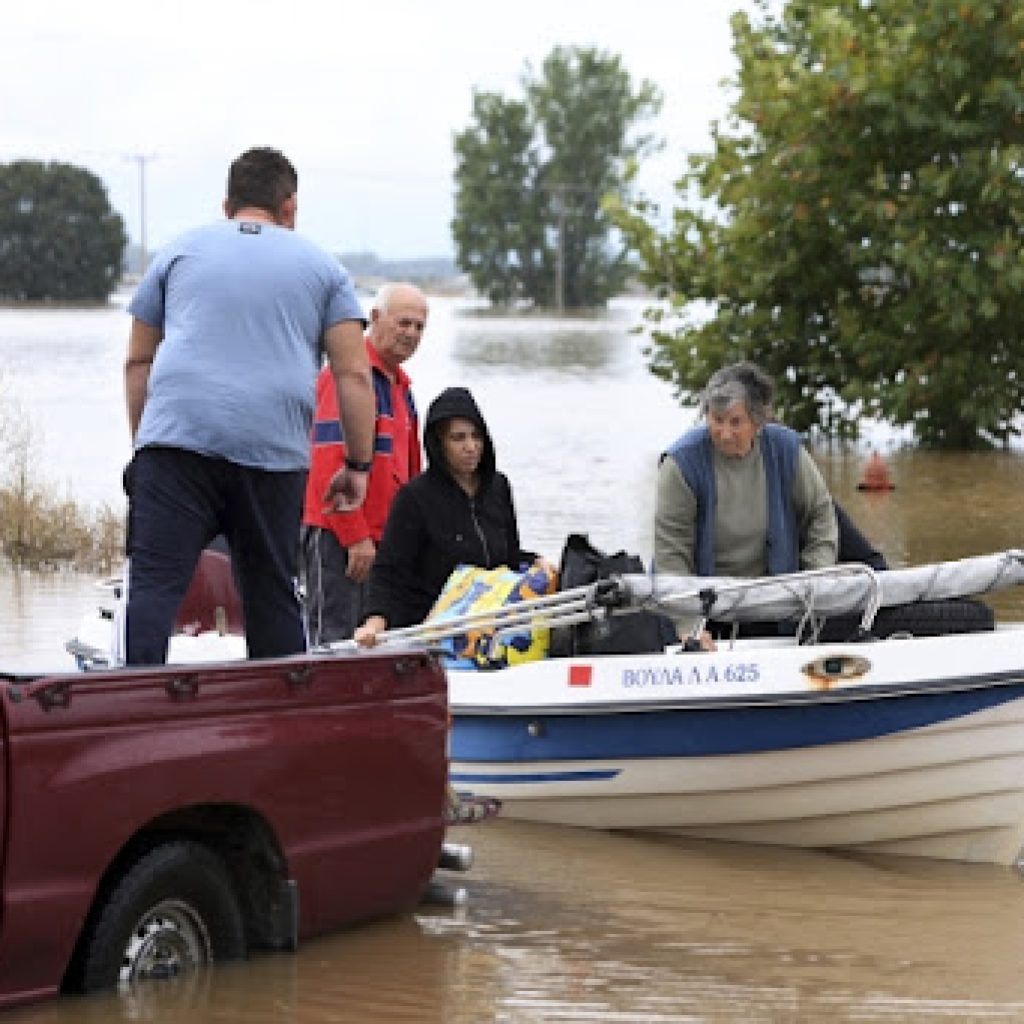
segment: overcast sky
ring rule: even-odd
[[[477,0],[334,0],[164,0],[156,5],[142,0],[20,0],[6,5],[0,35],[0,162],[20,158],[64,160],[88,167],[102,178],[135,243],[141,237],[140,166],[145,168],[147,247],[152,250],[186,228],[219,217],[227,164],[250,145],[273,145],[285,151],[300,172],[299,229],[333,251],[369,250],[390,258],[452,254],[453,134],[468,125],[474,87],[520,96],[519,79],[528,61],[536,68],[555,45],[597,46],[620,54],[634,81],[647,77],[661,87],[666,103],[653,128],[668,141],[664,152],[645,165],[640,181],[646,193],[666,203],[688,153],[709,148],[709,122],[724,115],[729,95],[720,83],[734,71],[729,16],[744,0],[522,0],[510,5]]]

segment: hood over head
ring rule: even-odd
[[[428,464],[431,469],[450,475],[444,453],[439,424],[455,417],[468,420],[475,424],[483,436],[484,445],[479,467],[481,484],[486,487],[494,475],[496,468],[496,457],[493,443],[486,424],[470,391],[463,387],[450,387],[441,392],[430,405],[425,418],[424,441]]]

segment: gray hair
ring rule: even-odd
[[[700,398],[700,413],[705,416],[711,411],[721,413],[738,402],[742,403],[755,424],[762,426],[773,417],[772,403],[774,394],[774,384],[771,378],[756,365],[750,362],[740,362],[719,369],[711,377]]]
[[[397,286],[395,282],[387,282],[381,286],[377,291],[371,308],[383,313],[387,313],[389,305]]]
[[[371,309],[375,309],[383,314],[388,312],[391,303],[395,297],[396,293],[406,290],[416,293],[426,302],[426,298],[417,286],[406,282],[386,282],[377,290]]]

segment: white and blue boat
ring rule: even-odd
[[[625,829],[734,841],[902,854],[1013,864],[1024,848],[1024,625],[1000,625],[988,630],[930,636],[895,634],[885,639],[798,643],[794,636],[720,643],[715,652],[585,656],[532,662],[493,672],[449,672],[453,724],[450,749],[452,785],[502,800],[502,816],[600,829]],[[1024,582],[1024,552],[1008,552],[960,562],[879,573],[804,573],[771,581],[626,579],[632,602],[698,613],[714,593],[716,618],[737,621],[862,608],[867,632],[879,608],[908,607]],[[956,629],[955,616],[946,616],[942,630]]]

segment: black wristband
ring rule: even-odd
[[[358,461],[347,457],[345,460],[345,465],[347,469],[357,472],[368,473],[372,470],[372,462],[369,461],[365,462]]]

